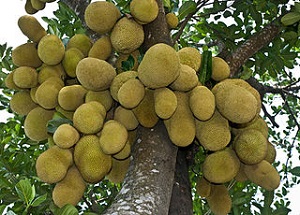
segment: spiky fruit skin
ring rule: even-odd
[[[130,12],[133,17],[140,23],[145,24],[152,22],[158,15],[159,10],[157,2],[154,0],[134,0],[130,2]]]
[[[128,135],[128,133],[126,129],[122,124],[115,120],[110,120],[105,123],[101,132],[100,138],[99,140],[100,146],[103,152],[110,155],[115,154],[119,152],[124,148],[127,141]]]
[[[52,192],[52,197],[54,204],[60,208],[68,204],[75,206],[77,205],[83,196],[86,188],[86,184],[79,171],[74,164],[68,171],[64,179],[57,183],[54,188]]]
[[[31,67],[23,66],[15,69],[13,75],[13,81],[17,87],[24,88],[29,88],[36,87],[38,83],[38,75],[37,70]]]
[[[54,66],[50,66],[43,64],[45,65],[42,65],[38,73],[38,83],[41,84],[44,82],[49,78],[55,77],[57,78],[61,78],[63,80],[65,77],[65,72],[61,65],[62,64],[59,64]]]
[[[13,71],[12,71],[6,76],[5,81],[5,85],[8,89],[17,90],[21,90],[23,89],[19,87],[14,83],[13,79],[13,75],[15,71],[14,69]]]
[[[81,60],[78,64],[76,68],[76,75],[78,79],[82,86],[89,90],[98,91],[105,90],[109,88],[111,84],[112,81],[116,75],[116,72],[114,68],[108,63],[106,61],[94,58],[89,57]]]
[[[86,135],[82,137],[77,143],[75,147],[74,154],[74,160],[76,165],[85,181],[89,183],[98,183],[107,175],[111,168],[112,164],[112,160],[111,156],[106,154],[102,152],[99,142],[99,138],[95,135]]]
[[[60,90],[58,94],[58,103],[64,110],[71,111],[75,111],[79,106],[85,102],[85,96],[87,92],[87,90],[83,87],[80,85],[73,85],[69,86],[65,86],[62,88]]]
[[[198,85],[198,77],[195,70],[189,66],[187,65],[181,64],[180,68],[181,67],[179,75],[171,84],[170,87],[173,91],[179,91],[186,92],[191,90]]]
[[[91,48],[88,54],[89,57],[92,57],[97,58],[103,60],[107,60],[110,56],[112,52],[112,45],[110,39],[111,38],[107,36],[103,36],[94,43]]]
[[[118,9],[114,4],[110,2],[101,1],[97,1],[88,5],[88,6],[85,11],[85,16],[84,14],[85,21],[88,27],[94,31],[100,34],[104,34],[110,32],[113,27],[121,15]]]
[[[129,167],[130,161],[130,159],[128,158],[124,160],[118,160],[113,158],[112,161],[112,167],[110,172],[106,175],[106,179],[113,183],[122,183],[124,179],[126,174]]]
[[[132,130],[136,129],[139,124],[139,123],[132,110],[121,107],[123,106],[119,106],[115,109],[114,116],[114,120],[118,121],[119,122],[126,127],[127,130]]]
[[[166,16],[166,20],[169,28],[171,29],[175,29],[178,25],[179,21],[177,16],[173,13],[167,13]]]
[[[175,92],[174,92],[177,98],[177,107],[173,115],[168,119],[164,120],[164,123],[168,132],[170,138],[172,142],[176,145],[181,147],[185,147],[191,144],[193,141],[195,137],[196,130],[194,118],[192,113],[189,107],[189,98],[187,93],[177,91]]]
[[[36,164],[36,169],[37,175],[43,182],[50,183],[56,183],[60,181],[64,178],[67,173],[68,169],[73,165],[73,157],[72,152],[68,149],[63,149],[57,146],[54,146],[41,153],[37,159]]]
[[[17,91],[12,97],[9,103],[12,110],[14,112],[20,115],[27,115],[30,111],[36,107],[37,107],[37,104],[31,99],[30,92],[28,91]]]
[[[119,160],[124,160],[128,158],[129,158],[129,157],[131,153],[131,144],[129,139],[127,139],[127,141],[124,147],[121,151],[117,153],[112,155],[113,158]]]
[[[209,196],[211,192],[211,188],[212,186],[210,182],[208,181],[203,177],[199,177],[197,180],[196,185],[196,193],[203,198],[205,198]]]
[[[212,151],[217,151],[223,149],[230,143],[231,137],[230,129],[229,124],[227,119],[225,118],[216,110],[213,115],[209,120],[205,121],[195,120],[196,126],[196,136],[202,146],[206,149]]]
[[[164,87],[163,88],[159,88],[154,90],[154,95],[155,113],[157,114],[159,118],[164,119],[169,119],[174,113],[177,107],[177,98],[174,92],[168,88]]]
[[[70,148],[74,145],[76,144],[80,137],[80,135],[79,133],[72,125],[68,124],[61,124],[55,131],[53,135],[53,140],[57,146],[58,146],[61,148]]]
[[[44,9],[46,5],[45,6],[45,2],[41,2],[40,0],[31,0],[32,7],[37,10],[43,10]]]
[[[31,3],[31,0],[26,0],[25,7],[25,9],[26,13],[31,14],[35,14],[35,13],[39,11],[34,8],[33,7]]]
[[[86,58],[87,57],[90,50],[92,46],[92,44],[91,40],[87,35],[83,34],[75,34],[75,35],[71,37],[66,47],[67,50],[71,48],[76,48],[80,50],[83,54]]]
[[[26,66],[36,68],[42,65],[42,62],[38,56],[36,46],[36,44],[32,43],[25,43],[13,49],[12,54],[12,60],[15,65],[19,67],[22,66]]]
[[[47,139],[48,137],[47,127],[46,127],[49,120],[53,118],[54,112],[53,110],[47,110],[43,108],[38,106],[30,111],[27,115],[24,122],[24,129],[26,136],[35,141],[41,141]]]
[[[143,27],[135,21],[126,17],[124,17],[117,22],[112,31],[110,37],[113,48],[118,52],[123,54],[127,54],[131,53],[140,47],[144,40],[144,34]]]
[[[218,151],[208,155],[205,160],[203,164],[203,174],[205,178],[209,181],[213,183],[224,183],[228,182],[233,179],[236,175],[240,167],[240,162],[238,158],[233,150],[229,148],[225,148],[225,149]]]
[[[64,57],[62,61],[62,64],[65,70],[66,74],[70,77],[76,77],[76,69],[78,62],[84,58],[84,55],[79,49],[75,48],[69,48],[69,49],[65,51],[65,53]]]
[[[212,74],[211,78],[216,81],[221,81],[228,78],[230,75],[230,68],[226,61],[221,58],[217,57],[213,57],[212,62]]]
[[[41,60],[45,63],[49,65],[55,65],[59,64],[62,60],[64,56],[65,52],[65,48],[64,45],[60,39],[55,35],[47,35],[43,37],[42,38],[38,45],[38,55]]]
[[[267,154],[264,160],[265,160],[271,164],[275,161],[276,157],[276,149],[275,147],[271,142],[267,141]]]
[[[100,103],[104,106],[107,111],[110,110],[113,104],[113,100],[109,90],[105,90],[103,91],[97,91],[99,92],[92,91],[88,91],[85,96],[85,102],[96,101]]]
[[[184,47],[177,52],[180,60],[180,63],[183,64],[187,65],[193,68],[196,72],[199,70],[201,63],[201,55],[199,51],[195,48],[191,47]]]
[[[232,201],[227,189],[224,185],[212,185],[211,192],[210,196],[207,197],[207,201],[210,208],[212,212],[216,215],[226,215],[230,212],[232,205]]]
[[[177,79],[180,73],[180,64],[178,56],[175,50],[171,47],[163,43],[159,43],[149,48],[145,54],[143,59],[140,64],[138,68],[138,77],[143,84],[147,87],[154,89],[167,86]]]
[[[40,23],[38,21],[34,16],[26,15],[22,15],[18,20],[18,25],[23,34],[28,37],[28,39],[34,42],[38,43],[42,37],[44,37],[47,33]]]

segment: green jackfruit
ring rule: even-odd
[[[36,46],[36,44],[32,43],[25,43],[13,49],[12,54],[12,60],[15,65],[19,67],[22,66],[26,66],[30,67],[37,68],[42,65],[42,62],[38,56]]]
[[[210,195],[211,191],[212,184],[208,181],[202,176],[198,178],[196,182],[196,193],[203,198],[208,197]]]
[[[197,73],[199,69],[201,64],[201,55],[199,51],[196,48],[192,47],[184,47],[178,51],[178,55],[180,60],[180,63],[183,64],[187,65],[191,67],[192,67]]]
[[[61,64],[55,65],[56,66],[51,66],[44,64],[40,69],[38,73],[38,83],[41,84],[46,80],[49,78],[54,77],[61,78],[63,80],[65,77],[65,72]]]
[[[79,133],[72,125],[68,124],[60,124],[62,125],[58,126],[53,135],[53,140],[57,146],[58,146],[61,148],[70,148],[74,145],[76,144],[80,137],[80,135]]]
[[[34,16],[26,15],[22,15],[18,20],[18,25],[23,34],[28,37],[28,39],[36,43],[38,43],[42,37],[44,37],[47,33],[46,31],[39,22]]]
[[[227,188],[226,189],[225,185],[212,185],[211,192],[210,196],[207,197],[207,201],[210,208],[214,215],[227,215],[231,210],[232,205],[232,201]]]
[[[83,34],[75,34],[75,35],[71,37],[67,44],[66,48],[67,50],[71,48],[76,48],[80,50],[83,53],[84,57],[87,57],[90,50],[92,46],[92,44],[91,40],[87,35]]]
[[[34,14],[39,11],[35,9],[34,9],[31,3],[31,0],[26,0],[25,7],[25,9],[26,13],[30,14]]]
[[[113,100],[109,90],[99,91],[96,92],[91,90],[87,92],[85,96],[85,101],[86,103],[91,101],[95,101],[99,102],[105,107],[106,111],[110,110],[113,104]]]
[[[177,98],[174,92],[168,88],[164,87],[163,88],[159,88],[154,90],[154,95],[155,111],[159,118],[163,119],[167,119],[171,117],[174,113],[177,107]]]
[[[76,69],[78,62],[84,58],[84,56],[83,54],[79,49],[75,48],[70,48],[65,51],[64,59],[63,57],[62,64],[63,66],[67,75],[74,78],[75,76],[76,78]]]
[[[173,13],[167,13],[166,16],[166,20],[169,28],[171,29],[175,29],[178,25],[179,21],[177,16]]]
[[[31,99],[30,92],[28,91],[17,91],[12,97],[9,103],[12,110],[14,112],[20,115],[27,115],[30,111],[36,107],[37,107],[37,104]]]
[[[113,158],[112,161],[112,167],[110,172],[106,175],[106,179],[113,183],[122,183],[128,170],[130,162],[130,158],[128,158],[124,160],[118,160]]]
[[[44,9],[46,5],[45,2],[43,2],[39,0],[31,0],[31,4],[34,9],[39,10],[43,10]]]
[[[157,2],[154,0],[132,0],[130,3],[130,12],[133,17],[140,23],[145,24],[152,22],[158,15],[159,9]]]
[[[192,90],[192,89],[198,85],[198,77],[195,70],[189,66],[187,65],[181,64],[180,74],[179,75],[175,80],[175,81],[171,83],[170,88],[175,91],[183,91],[183,92]]]
[[[230,75],[230,68],[226,61],[225,61],[221,58],[217,57],[213,57],[212,60],[212,74],[211,78],[216,81],[221,81],[228,78]]]
[[[38,82],[38,75],[37,70],[31,67],[23,66],[15,69],[13,75],[13,81],[17,87],[24,88],[31,88],[37,86]]]
[[[132,130],[136,129],[139,124],[139,123],[132,110],[121,107],[123,106],[119,106],[115,109],[114,116],[114,120],[118,121],[119,122],[126,127],[127,130]]]
[[[263,159],[269,162],[271,164],[275,161],[276,157],[276,149],[275,147],[271,142],[267,141],[267,154],[265,158]]]
[[[107,36],[103,36],[94,43],[91,48],[88,54],[89,57],[92,57],[97,58],[103,60],[107,60],[110,56],[112,52],[112,45],[110,39],[111,38]]]
[[[64,86],[63,88],[61,88],[58,94],[58,103],[64,110],[71,111],[75,111],[79,106],[85,102],[85,96],[87,92],[87,90],[83,87],[80,85],[72,85],[68,86]]]

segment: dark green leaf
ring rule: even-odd
[[[196,3],[193,1],[188,1],[184,3],[179,9],[179,13],[178,17],[180,21],[181,20],[186,16],[191,13],[195,12],[197,7]]]
[[[42,203],[47,199],[47,193],[43,195],[38,197],[33,200],[31,205],[32,207],[36,207],[40,205]]]
[[[280,208],[279,208],[272,212],[272,215],[286,215],[290,212],[292,211],[288,208],[282,207]]]
[[[20,180],[15,187],[15,188],[20,199],[24,201],[27,205],[33,200],[34,196],[32,195],[33,193],[31,185],[28,179],[22,179],[24,180]]]
[[[300,20],[300,13],[298,12],[290,12],[286,14],[281,18],[281,20],[282,24],[288,26],[288,25],[292,25],[296,23]]]
[[[300,166],[296,167],[294,167],[294,168],[290,170],[290,173],[296,176],[300,177]]]
[[[55,215],[77,215],[79,214],[78,211],[73,205],[68,204],[64,206],[57,211],[56,211]]]
[[[59,126],[63,124],[68,124],[72,125],[72,121],[70,119],[64,118],[55,118],[53,119],[49,121],[48,120],[47,127],[47,131],[50,133],[54,133]]]

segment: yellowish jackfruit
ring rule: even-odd
[[[62,64],[68,76],[73,77],[73,78],[76,77],[76,69],[78,62],[84,58],[84,56],[82,52],[79,49],[75,48],[70,48],[66,50],[65,53],[64,57],[62,61]]]
[[[89,183],[97,183],[101,181],[108,173],[111,169],[112,163],[112,159],[110,155],[107,155],[102,152],[99,142],[99,138],[95,135],[87,135],[80,138],[80,139],[75,146],[74,155],[74,160],[76,165],[85,181]]]
[[[23,66],[15,69],[13,75],[13,81],[16,85],[17,87],[24,88],[31,88],[37,86],[38,82],[38,75],[37,70],[31,67]]]
[[[243,163],[251,165],[252,164],[256,164],[260,162],[266,157],[267,151],[267,140],[260,131],[253,129],[247,129],[242,132],[234,139],[233,146],[236,153],[239,158]]]
[[[72,125],[68,124],[61,124],[55,131],[53,135],[53,140],[57,146],[58,146],[61,148],[70,148],[74,145],[76,144],[80,137],[80,135],[79,133]]]
[[[196,136],[202,146],[206,149],[212,151],[216,151],[220,150],[224,148],[229,144],[231,139],[231,135],[228,120],[226,119],[216,110],[213,115],[209,120],[205,121],[196,120]]]
[[[60,89],[59,93],[58,94],[58,103],[64,110],[71,111],[75,111],[79,106],[85,102],[85,96],[87,92],[87,90],[83,87],[80,85],[69,85],[71,86],[66,86]]]
[[[102,151],[106,154],[115,154],[119,152],[124,148],[127,141],[128,135],[128,133],[124,125],[115,120],[110,120],[106,122],[105,123],[101,132],[100,138],[99,140]]]
[[[117,153],[112,155],[114,159],[121,160],[127,159],[130,156],[131,152],[131,144],[129,140],[127,138],[127,141],[124,147],[121,151]]]
[[[63,88],[64,84],[62,80],[61,79],[56,77],[53,77],[48,79],[40,85],[37,89],[35,93],[35,98],[38,104],[41,106],[46,109],[54,109],[58,104],[58,97],[59,91]]]
[[[47,33],[46,31],[39,22],[34,16],[26,15],[22,15],[18,20],[18,25],[23,34],[28,37],[28,39],[34,42],[38,43],[42,37],[44,37]]]
[[[145,95],[142,101],[140,102],[138,106],[133,109],[132,109],[136,117],[141,125],[148,128],[154,127],[156,123],[157,123],[159,119],[155,112],[154,99],[154,90],[146,89],[145,90]]]
[[[130,19],[126,17],[124,17],[117,22],[112,31],[110,35],[111,43],[113,47],[116,51],[120,53],[127,54],[131,53],[140,47],[144,40],[144,34],[143,27],[139,24],[133,19]]]
[[[229,77],[230,75],[230,68],[226,61],[219,57],[213,57],[212,60],[212,74],[211,78],[216,81],[221,81]]]
[[[170,138],[173,143],[178,146],[183,147],[190,145],[193,141],[195,137],[196,129],[194,117],[189,107],[189,99],[188,94],[183,92],[175,91],[175,94],[177,98],[177,107],[173,115],[168,119],[164,120],[164,123],[168,132]]]
[[[271,142],[267,141],[267,154],[264,160],[265,160],[271,164],[275,161],[276,157],[276,149],[275,147]]]
[[[201,64],[201,55],[199,51],[196,48],[192,47],[184,47],[178,51],[178,55],[180,60],[180,63],[183,64],[187,65],[191,67],[192,67],[197,73],[199,69]]]
[[[179,75],[175,80],[175,81],[171,83],[170,88],[175,91],[183,91],[183,92],[192,90],[192,89],[198,85],[198,77],[194,69],[187,65],[181,64],[180,74]]]
[[[246,164],[240,163],[240,168],[236,176],[235,175],[235,180],[239,182],[244,182],[248,180],[247,174],[246,176],[244,169],[245,165]]]
[[[27,115],[30,111],[36,107],[37,107],[37,104],[31,99],[30,92],[28,91],[17,91],[12,97],[9,103],[12,110],[14,112],[21,115]]]
[[[105,107],[106,111],[110,110],[111,106],[112,108],[113,100],[109,90],[99,91],[96,92],[91,90],[87,92],[85,96],[85,102],[95,101],[99,102]]]
[[[36,90],[38,89],[39,85],[38,86],[30,89],[30,94],[32,101],[35,101],[33,102],[37,103],[35,96]]]
[[[198,178],[196,182],[196,193],[203,198],[208,197],[210,195],[211,191],[211,183],[208,181],[202,176]]]
[[[24,129],[26,136],[35,141],[41,141],[47,139],[49,135],[48,136],[47,129],[47,125],[48,121],[52,119],[54,112],[53,110],[47,110],[43,108],[38,106],[30,111],[27,115],[24,122]]]
[[[40,84],[42,83],[49,78],[54,77],[61,78],[63,80],[65,77],[65,72],[61,65],[62,64],[57,64],[59,65],[52,66],[46,65],[42,65],[38,73],[38,83]]]
[[[159,118],[160,117],[162,119],[167,119],[171,117],[174,113],[177,107],[177,98],[174,92],[168,88],[164,87],[162,88],[155,89],[154,93],[154,97],[155,111]]]
[[[192,90],[190,94],[189,103],[191,110],[196,118],[202,121],[203,121],[207,120],[211,118],[215,110],[215,99],[214,95],[207,87],[203,86],[197,86]]]
[[[265,189],[269,191],[275,190],[280,184],[280,176],[276,169],[268,162],[264,160],[263,159],[260,163],[252,165],[245,165],[244,170],[249,180]]]
[[[115,109],[114,116],[114,120],[118,121],[119,122],[126,127],[127,130],[132,130],[136,129],[139,124],[139,123],[132,110],[121,107],[123,106],[119,106]]]
[[[45,63],[49,65],[55,65],[59,64],[62,60],[64,56],[65,52],[65,48],[64,45],[57,35],[47,35],[43,37],[42,37],[38,45],[38,55],[41,60]]]
[[[36,46],[36,44],[32,43],[25,43],[13,49],[12,54],[12,60],[15,65],[19,67],[22,66],[26,66],[36,68],[42,65],[42,62],[38,56]]]
[[[177,16],[173,13],[167,13],[166,16],[166,20],[169,28],[171,29],[175,29],[178,25],[179,21]]]
[[[159,9],[157,2],[154,0],[132,0],[130,3],[130,12],[133,17],[140,23],[145,24],[152,22],[158,15]]]
[[[104,34],[110,32],[113,27],[117,21],[121,16],[121,14],[117,7],[112,3],[111,2],[103,1],[95,1],[88,5],[85,11],[85,13],[84,18],[87,25],[90,29],[100,34]]]
[[[156,88],[165,87],[172,83],[179,76],[180,72],[180,64],[178,56],[176,51],[172,47],[162,43],[159,43],[149,48],[145,54],[143,59],[140,64],[138,68],[138,77],[146,87],[152,88]]]
[[[112,81],[116,75],[116,72],[114,68],[107,62],[106,61],[94,58],[89,57],[81,60],[78,64],[76,70],[76,75],[78,79],[82,86],[89,90],[98,91],[105,90],[109,88],[111,84]]]
[[[129,79],[121,86],[118,92],[118,100],[121,105],[126,108],[130,109],[134,108],[141,102],[144,97],[145,93],[145,88],[143,84],[137,79]]]
[[[71,37],[67,44],[66,48],[67,50],[71,48],[76,48],[80,50],[83,54],[86,58],[87,57],[90,50],[92,46],[92,44],[91,40],[87,35],[83,34],[75,34],[75,35]]]
[[[68,170],[73,164],[73,158],[71,150],[67,149],[63,149],[57,146],[53,146],[48,149],[39,155],[36,162],[36,169],[37,175],[43,182],[50,183],[56,183],[62,180],[66,175]]]
[[[111,38],[107,36],[103,36],[94,43],[91,48],[88,54],[89,57],[92,57],[97,58],[103,60],[107,60],[110,56],[112,52],[112,45],[110,39]]]
[[[113,183],[122,183],[124,179],[128,169],[129,168],[130,160],[128,157],[127,159],[123,160],[112,159],[112,167],[110,172],[106,175],[106,179]]]
[[[118,92],[121,86],[128,80],[132,78],[136,78],[138,74],[136,71],[127,71],[119,74],[113,79],[110,87],[110,91],[112,98],[116,101],[118,101]]]
[[[207,201],[210,208],[214,215],[227,215],[231,210],[232,205],[232,201],[228,191],[225,185],[212,185],[211,192],[210,196],[207,197]]]
[[[5,85],[8,89],[17,90],[21,90],[23,89],[19,87],[14,83],[13,79],[13,75],[15,70],[12,71],[6,76],[5,81]]]
[[[73,165],[68,171],[64,179],[56,184],[52,192],[52,197],[54,204],[60,208],[68,204],[75,206],[77,205],[83,196],[86,188],[86,184],[79,171],[75,165]]]
[[[95,134],[101,130],[103,126],[105,116],[103,112],[103,109],[106,115],[106,111],[104,107],[101,103],[94,101],[90,101],[92,102],[85,103],[79,106],[74,113],[73,118],[74,127],[79,131],[84,134]]]
[[[239,170],[240,166],[240,162],[238,158],[233,150],[229,148],[225,148],[225,149],[214,152],[206,157],[204,162],[203,165],[203,174],[205,178],[209,181],[213,183],[224,183],[228,182],[234,178],[237,174]]]

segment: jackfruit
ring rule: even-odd
[[[12,60],[15,65],[19,67],[22,66],[26,66],[30,67],[37,68],[42,65],[42,62],[38,56],[36,46],[36,44],[32,43],[25,43],[13,49],[11,54]]]
[[[87,92],[87,90],[83,87],[80,85],[73,85],[69,86],[65,86],[62,88],[60,90],[58,94],[58,103],[64,110],[71,111],[75,111],[79,106],[85,102],[85,96]]]
[[[176,146],[185,147],[191,144],[193,141],[195,137],[196,129],[194,117],[189,107],[189,99],[188,94],[183,92],[176,91],[174,92],[177,98],[177,108],[172,116],[168,119],[164,120],[164,123],[167,130],[170,138],[171,140]]]
[[[15,69],[13,75],[13,81],[16,85],[17,87],[24,88],[30,88],[34,87],[38,85],[38,74],[35,68],[24,66],[22,66]]]
[[[267,140],[260,131],[253,129],[247,129],[239,134],[234,140],[233,142],[233,146],[236,153],[239,158],[243,163],[251,165],[252,164],[256,164],[260,162],[266,157],[267,151]]]
[[[172,83],[179,76],[180,72],[180,64],[178,56],[176,52],[172,47],[162,43],[154,45],[147,50],[138,68],[138,77],[143,84],[147,87],[155,89],[156,88],[165,87]]]
[[[145,90],[145,95],[142,101],[140,102],[138,106],[133,109],[132,109],[136,117],[141,125],[145,127],[150,128],[155,126],[159,119],[155,112],[154,101],[154,90],[146,89]]]
[[[130,70],[137,71],[137,70],[139,63],[139,59],[140,53],[138,49],[128,54],[121,54],[121,52],[117,58],[115,66],[117,71],[117,73],[119,73]]]
[[[128,135],[126,128],[122,124],[115,120],[110,120],[106,122],[105,121],[99,140],[100,146],[103,152],[110,155],[115,154],[119,152],[124,148],[127,141]]]
[[[58,146],[61,148],[70,148],[77,143],[80,137],[80,135],[79,133],[72,125],[68,124],[61,124],[61,125],[57,127],[57,128],[53,134],[53,140],[57,146]]]
[[[54,109],[58,104],[58,97],[59,91],[63,88],[64,84],[62,80],[61,79],[56,77],[52,77],[43,82],[37,89],[35,93],[35,98],[38,104],[44,108],[47,109]]]
[[[63,80],[65,77],[65,72],[61,65],[62,64],[57,64],[59,65],[52,66],[46,65],[42,65],[38,73],[38,83],[40,84],[42,83],[49,78],[54,77],[61,78]]]
[[[11,110],[14,112],[20,115],[27,115],[30,111],[36,107],[37,107],[37,104],[31,99],[30,92],[28,91],[18,91],[12,96],[10,102],[9,102]]]
[[[113,158],[112,161],[112,167],[110,172],[106,175],[106,179],[113,183],[122,183],[128,170],[130,162],[130,159],[128,158],[124,160],[118,160]]]
[[[13,79],[13,75],[15,70],[12,71],[8,74],[7,75],[5,79],[5,85],[8,89],[17,90],[21,90],[23,89],[19,87],[14,83]]]
[[[47,128],[47,124],[49,120],[51,120],[54,114],[54,110],[47,110],[43,108],[38,106],[30,111],[27,115],[24,122],[24,129],[26,136],[30,138],[31,140],[39,142],[44,140],[48,138]]]
[[[175,80],[175,81],[171,83],[170,88],[175,91],[183,91],[183,92],[192,90],[192,89],[198,85],[198,77],[194,69],[187,65],[181,64],[180,74],[179,75]]]
[[[216,106],[220,113],[230,121],[234,123],[238,123],[240,124],[249,122],[254,119],[257,114],[257,100],[249,91],[244,88],[237,85],[224,82],[219,82],[212,90],[215,96]]]
[[[31,4],[34,9],[39,10],[43,10],[44,9],[46,5],[45,2],[43,2],[39,0],[31,0]]]
[[[141,102],[144,97],[145,93],[145,88],[143,84],[137,79],[129,79],[121,86],[118,92],[118,100],[121,105],[126,108],[130,109],[134,108]]]
[[[76,48],[80,50],[83,53],[84,57],[87,57],[90,50],[92,46],[92,44],[91,40],[87,35],[83,34],[75,34],[75,35],[71,37],[67,44],[66,48],[67,50],[71,48]]]
[[[49,65],[55,65],[59,64],[62,60],[64,56],[65,52],[65,48],[63,43],[59,38],[58,36],[54,35],[47,35],[43,37],[42,37],[39,43],[38,44],[38,55],[41,60],[45,63]]]
[[[211,78],[216,81],[221,81],[228,78],[230,75],[230,68],[226,61],[219,57],[213,57],[212,60],[212,73]]]
[[[202,176],[198,178],[196,182],[196,193],[203,198],[205,198],[209,196],[211,192],[211,186],[212,186],[210,182],[206,180],[203,176]]]
[[[50,184],[59,182],[60,181],[66,176],[68,170],[73,164],[73,156],[71,150],[67,149],[63,149],[57,146],[53,146],[48,149],[39,155],[39,156],[36,161],[36,169],[37,175],[41,180],[42,181]]]
[[[73,120],[74,111],[67,111],[62,108],[58,105],[58,106],[55,107],[55,109],[58,113],[62,114],[65,118],[72,120]]]
[[[275,147],[271,142],[267,141],[267,153],[265,158],[263,159],[265,160],[271,164],[275,161],[276,157],[276,149]]]
[[[239,170],[238,172],[236,176],[235,175],[235,180],[239,182],[244,182],[248,180],[248,177],[246,175],[244,170],[245,164],[244,165],[241,161]]]
[[[135,21],[126,17],[123,17],[123,18],[119,20],[113,28],[111,33],[110,36],[111,43],[114,49],[118,52],[123,54],[127,54],[131,53],[140,47],[144,40],[144,34],[143,27]]]
[[[31,0],[26,0],[25,7],[25,9],[26,13],[30,14],[34,14],[39,10],[34,9],[31,3]]]
[[[211,190],[211,192],[210,196],[207,197],[207,201],[210,208],[212,212],[216,215],[227,215],[231,210],[232,205],[232,201],[228,191],[225,185],[212,185]]]
[[[131,153],[131,144],[129,140],[127,139],[126,143],[124,147],[121,151],[117,153],[112,155],[113,158],[119,160],[123,160],[129,158],[129,157]]]
[[[187,65],[191,67],[192,67],[197,73],[199,69],[201,64],[201,59],[202,57],[200,53],[196,48],[192,47],[185,47],[177,51],[180,61],[180,63],[183,64]]]
[[[114,68],[107,62],[99,59],[88,57],[83,59],[78,63],[76,70],[76,75],[78,80],[81,84],[84,87],[89,90],[98,91],[105,90],[109,88],[110,86],[112,81],[116,75],[116,72]]]
[[[260,163],[252,165],[245,165],[244,170],[249,180],[265,189],[269,191],[275,190],[280,184],[280,176],[276,169],[268,162],[264,160],[263,159]]]
[[[121,16],[121,14],[117,7],[112,3],[111,2],[101,1],[97,1],[90,3],[87,7],[85,11],[84,18],[87,25],[90,29],[100,34],[104,34],[110,32],[113,27],[117,21]]]
[[[119,106],[115,109],[114,116],[114,120],[118,121],[119,122],[126,127],[127,130],[132,130],[136,129],[139,124],[139,123],[132,110],[121,107],[123,106]]]
[[[28,37],[28,39],[36,43],[38,43],[42,37],[43,37],[48,34],[47,33],[46,31],[39,22],[34,16],[26,15],[22,15],[18,20],[18,25],[21,31],[24,35]]]
[[[113,104],[113,100],[109,90],[99,91],[98,92],[92,91],[91,90],[87,92],[85,96],[85,102],[95,101],[99,102],[105,107],[106,111],[110,110]]]
[[[103,36],[94,43],[91,48],[88,54],[89,57],[92,57],[97,58],[103,60],[107,60],[110,56],[112,52],[112,45],[110,39],[111,38],[107,36]]]
[[[86,188],[86,184],[79,171],[75,165],[68,170],[68,171],[64,179],[56,184],[52,192],[52,197],[54,204],[60,208],[68,204],[75,206],[77,205],[83,196]]]
[[[196,119],[195,123],[196,125],[196,136],[202,146],[206,149],[212,151],[217,151],[223,149],[229,144],[231,140],[231,136],[229,124],[227,119],[226,119],[216,110],[213,115],[209,120],[205,121],[201,121]]]
[[[84,56],[83,54],[79,49],[75,48],[70,48],[65,51],[64,59],[63,57],[62,64],[63,66],[67,75],[73,78],[76,77],[76,69],[78,62],[84,58]]]
[[[119,74],[112,80],[110,88],[110,92],[112,97],[115,101],[118,101],[118,92],[121,86],[128,80],[132,78],[136,78],[138,74],[136,71],[127,71]]]
[[[30,89],[30,94],[32,101],[35,101],[33,102],[37,103],[35,96],[36,90],[38,89],[39,85]]]
[[[138,22],[142,24],[146,24],[152,22],[158,16],[159,8],[157,2],[154,0],[132,0],[130,3],[130,12],[131,14],[137,21]]]
[[[86,135],[81,137],[75,146],[74,155],[74,160],[76,165],[85,181],[89,183],[97,183],[101,181],[108,173],[111,169],[112,163],[112,159],[110,155],[107,155],[102,152],[99,142],[99,138],[95,135]]]
[[[206,157],[203,164],[203,174],[205,178],[209,181],[213,183],[224,183],[228,182],[234,178],[237,174],[239,170],[240,166],[240,162],[238,158],[233,150],[227,147],[225,149],[214,152]]]
[[[194,88],[193,88],[191,92],[190,91],[189,105],[194,115],[198,120],[205,121],[211,118],[215,110],[215,99],[214,95],[207,87],[203,86],[198,86]]]
[[[173,13],[167,13],[166,16],[166,20],[169,28],[171,29],[175,29],[178,25],[179,21],[177,16]]]
[[[95,134],[101,130],[102,129],[106,113],[105,107],[100,103],[95,101],[90,101],[92,102],[85,103],[79,106],[75,111],[73,117],[73,123],[75,128],[79,131],[84,134]]]
[[[154,98],[155,112],[159,118],[163,119],[167,119],[171,117],[174,113],[177,107],[177,98],[174,92],[168,88],[164,87],[163,88],[159,88],[154,90]]]

